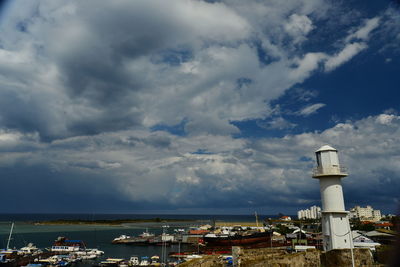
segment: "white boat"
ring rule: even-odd
[[[99,265],[102,266],[115,266],[120,264],[125,260],[118,258],[108,258],[104,261],[101,261]]]
[[[94,254],[98,256],[100,256],[104,254],[104,251],[103,251],[96,249],[86,249],[86,253],[87,252],[91,254]]]
[[[137,236],[122,235],[118,237],[113,239],[112,243],[117,244],[140,244],[150,242],[148,241],[156,236],[152,233],[149,233],[147,229],[146,230],[146,231],[141,234]]]
[[[120,235],[119,237],[115,238],[114,238],[112,242],[114,243],[120,241],[132,238],[131,236],[127,235]]]
[[[186,258],[186,260],[197,259],[202,258],[202,256],[201,255],[193,254],[192,255],[188,255]]]
[[[68,253],[81,251],[85,251],[86,249],[84,242],[81,240],[70,240],[64,237],[58,237],[57,239],[51,248],[50,251],[55,252],[64,252]]]
[[[0,254],[11,254],[17,251],[15,250],[13,250],[9,248],[10,243],[13,230],[14,226],[14,221],[11,226],[11,227],[8,240],[7,243],[6,249],[4,249],[0,250]]]
[[[73,260],[72,260],[70,255],[55,255],[45,259],[39,259],[37,262],[41,263],[54,265],[61,266],[65,266],[70,264]]]
[[[133,266],[139,266],[140,263],[139,258],[138,256],[131,256],[129,262],[130,265]]]
[[[160,257],[157,255],[155,255],[150,258],[151,259],[151,263],[152,265],[157,264],[161,263],[160,262]]]
[[[85,249],[87,250],[78,251],[71,253],[83,260],[90,260],[95,259],[99,256],[103,255],[104,253],[105,252],[97,249]]]
[[[19,255],[34,255],[40,253],[41,253],[41,249],[40,251],[35,245],[34,247],[33,243],[28,243],[28,245],[24,247],[21,248],[18,252]]]
[[[93,254],[85,254],[87,255],[78,256],[83,260],[92,260],[97,258],[97,255]]]
[[[149,261],[148,257],[147,256],[143,256],[142,258],[141,256],[141,261],[139,265],[140,266],[148,266],[150,264]]]

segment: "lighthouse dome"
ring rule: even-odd
[[[316,151],[315,152],[330,151],[336,151],[336,152],[338,151],[334,148],[328,145],[325,145],[321,147]]]

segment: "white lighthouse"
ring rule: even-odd
[[[342,188],[341,179],[347,176],[345,168],[339,164],[338,153],[336,149],[328,145],[325,145],[316,151],[317,166],[313,171],[313,178],[319,179],[320,183],[320,188],[322,203],[322,218],[321,218],[323,237],[323,249],[326,251],[333,249],[339,249],[352,248],[353,246],[350,227],[348,217],[349,212],[345,211],[344,201]]]

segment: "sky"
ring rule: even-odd
[[[192,214],[295,214],[297,210],[320,204],[319,181],[310,177],[315,164],[314,151],[327,143],[339,150],[340,163],[348,168],[349,176],[342,180],[346,207],[371,205],[385,213],[394,213],[399,206],[400,178],[400,74],[400,5],[398,1],[329,0],[230,0],[212,1],[190,0],[64,0],[17,0],[0,2],[0,191],[0,213],[147,213]]]

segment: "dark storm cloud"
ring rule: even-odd
[[[66,210],[67,203],[80,210],[103,209],[94,200],[109,201],[127,211],[135,211],[141,207],[156,210],[164,208],[175,209],[211,207],[215,208],[234,207],[275,213],[284,210],[293,212],[297,209],[320,203],[318,180],[311,178],[311,169],[315,165],[313,151],[323,144],[329,142],[339,150],[341,163],[349,168],[349,177],[343,180],[346,204],[373,204],[387,211],[398,202],[398,188],[400,179],[398,175],[399,117],[389,113],[339,125],[320,133],[308,133],[278,138],[262,138],[254,140],[243,140],[219,136],[209,137],[197,136],[179,137],[163,132],[151,132],[133,130],[81,137],[75,137],[43,144],[37,137],[14,132],[0,132],[0,151],[8,151],[0,156],[1,183],[7,188],[16,188],[22,197],[15,201],[16,208],[20,208],[27,199],[37,197],[37,202],[50,210],[55,207]],[[86,200],[94,207],[80,207],[79,202]],[[1,201],[6,201],[11,196],[9,192],[1,195]],[[200,148],[213,153],[192,153]],[[54,191],[59,191],[62,197],[52,202],[57,195]],[[366,200],[365,194],[374,194]],[[377,140],[382,140],[379,146],[375,145]],[[125,203],[131,203],[131,210]],[[113,206],[109,202],[105,207]]]
[[[36,95],[45,95],[51,92],[54,99],[41,101],[56,101],[54,105],[47,104],[36,107],[30,100],[12,101],[16,107],[23,114],[27,113],[21,107],[30,106],[34,111],[31,115],[19,116],[4,113],[6,127],[29,131],[38,131],[44,140],[77,135],[90,135],[108,131],[127,129],[149,123],[143,120],[150,116],[153,122],[160,112],[168,115],[162,108],[175,109],[168,102],[164,103],[162,94],[172,99],[175,95],[167,91],[179,89],[181,72],[178,64],[170,70],[166,68],[170,59],[162,56],[166,51],[181,50],[181,45],[189,54],[191,49],[200,49],[203,44],[213,41],[224,42],[236,42],[247,35],[248,27],[245,21],[224,5],[210,4],[195,1],[181,2],[175,1],[168,4],[163,1],[157,1],[157,6],[147,1],[130,1],[112,2],[84,1],[64,3],[43,2],[32,4],[12,18],[7,26],[20,23],[22,15],[31,16],[26,24],[27,30],[14,35],[16,39],[13,44],[6,40],[2,41],[10,46],[10,51],[18,47],[26,53],[10,53],[9,57],[14,60],[15,64],[7,64],[2,74],[10,73],[14,76],[13,80],[22,79],[25,84],[19,84],[17,90],[27,90],[28,98],[36,99]],[[214,14],[225,14],[224,20],[216,20]],[[36,114],[41,109],[52,115],[48,118],[43,114]],[[45,125],[57,122],[57,127]],[[180,107],[172,111],[180,113]],[[29,7],[37,11],[31,13]],[[200,19],[202,23],[198,23],[195,19]],[[175,114],[167,116],[175,118]]]
[[[49,113],[49,109],[51,110],[53,104],[57,105],[51,97],[52,96],[46,95],[41,96],[35,94],[28,96],[18,90],[20,88],[11,88],[8,90],[0,90],[0,122],[3,128],[16,129],[22,132],[40,132],[43,139],[47,140],[52,137],[54,124],[49,123],[58,120],[57,115],[53,113]]]
[[[82,97],[101,105],[120,105],[119,99],[128,96],[130,92],[145,90],[142,77],[138,74],[128,70],[126,65],[142,57],[153,56],[168,48],[190,43],[196,33],[190,33],[192,25],[185,25],[185,9],[176,4],[172,5],[158,1],[159,6],[143,1],[117,3],[113,2],[101,2],[102,8],[93,8],[98,2],[87,1],[78,4],[75,20],[52,31],[62,39],[53,41],[53,55],[65,76],[67,84],[66,89],[75,96]],[[137,106],[133,97],[130,101],[132,106]]]
[[[57,172],[44,165],[28,166],[24,164],[17,164],[11,167],[2,167],[0,171],[0,180],[2,187],[0,198],[0,203],[9,203],[2,210],[2,212],[30,212],[34,211],[39,212],[55,212],[79,210],[88,211],[92,209],[96,209],[100,203],[107,205],[107,201],[113,202],[118,201],[118,197],[111,194],[105,188],[107,181],[102,178],[88,175],[82,176],[76,173],[70,172]],[[103,198],[98,198],[100,194]],[[52,190],[47,189],[52,188]]]

